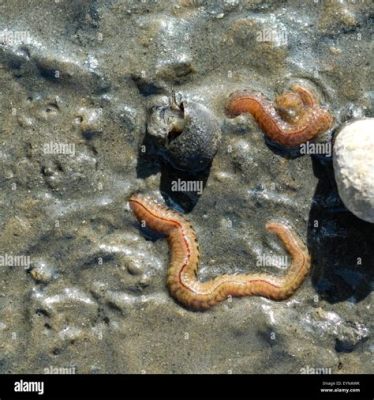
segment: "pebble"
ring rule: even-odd
[[[367,118],[354,121],[344,126],[337,135],[334,145],[333,154],[334,171],[340,197],[347,208],[360,219],[374,223],[374,122],[374,118]]]
[[[54,278],[55,274],[54,268],[46,261],[41,259],[34,261],[33,263],[30,270],[30,274],[31,276],[36,282],[47,283],[51,281]]]

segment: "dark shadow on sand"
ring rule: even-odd
[[[308,247],[312,257],[312,283],[316,291],[321,297],[329,302],[334,303],[350,299],[354,302],[364,299],[371,291],[371,284],[373,280],[374,270],[374,225],[359,219],[347,210],[339,197],[333,171],[332,159],[327,157],[312,157],[314,174],[319,180],[314,195],[310,210],[308,228]]]

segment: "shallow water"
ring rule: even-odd
[[[355,117],[374,115],[372,82],[373,66],[372,24],[374,11],[371,1],[313,1],[307,5],[299,1],[174,1],[101,1],[85,2],[0,0],[0,129],[2,146],[0,152],[0,254],[5,259],[0,268],[0,373],[43,372],[47,369],[72,367],[76,373],[301,373],[324,367],[333,373],[373,373],[373,303],[374,227],[349,214],[337,195],[330,157],[293,154],[268,143],[251,117],[226,118],[223,109],[229,93],[246,88],[257,90],[272,99],[294,81],[311,85],[336,118],[333,131],[321,140],[328,141],[342,122]],[[261,256],[286,256],[278,239],[265,231],[265,223],[272,219],[287,219],[308,246],[313,260],[311,276],[288,301],[276,302],[256,297],[233,299],[204,312],[193,312],[174,302],[165,288],[168,254],[167,241],[139,229],[126,201],[134,191],[141,191],[187,214],[198,235],[201,252],[199,277],[202,281],[223,273],[254,272],[284,273],[284,267],[275,265],[256,266]],[[196,175],[175,170],[165,163],[146,136],[147,106],[169,98],[173,89],[187,100],[204,104],[219,121],[223,136],[210,170]],[[203,194],[173,192],[170,184],[177,179],[204,181]],[[58,144],[65,144],[62,154],[54,154]]]

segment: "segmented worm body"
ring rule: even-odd
[[[275,106],[260,94],[247,91],[237,91],[230,95],[226,108],[227,116],[234,117],[244,113],[250,113],[267,136],[272,140],[286,147],[295,147],[303,143],[316,137],[320,134],[328,130],[332,125],[334,119],[327,109],[320,106],[312,93],[307,89],[296,84],[291,87],[292,92],[286,92],[276,98],[275,102]],[[287,110],[291,112],[287,116]]]
[[[170,293],[177,301],[190,308],[200,310],[209,308],[231,296],[238,297],[256,295],[275,300],[282,300],[291,296],[302,283],[310,269],[310,259],[307,248],[293,231],[287,225],[277,222],[270,222],[266,224],[267,230],[277,234],[292,257],[292,262],[286,274],[281,277],[274,276],[267,274],[254,274],[222,275],[205,282],[198,281],[197,274],[199,259],[199,248],[194,230],[190,222],[180,214],[175,211],[162,206],[147,198],[134,194],[129,201],[132,209],[137,219],[145,222],[146,226],[150,229],[166,235],[170,249],[170,261],[167,278],[167,283]]]

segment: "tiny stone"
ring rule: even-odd
[[[50,282],[53,278],[54,273],[53,268],[46,262],[41,260],[34,263],[33,264],[31,268],[30,274],[33,279],[37,282],[46,283]]]

